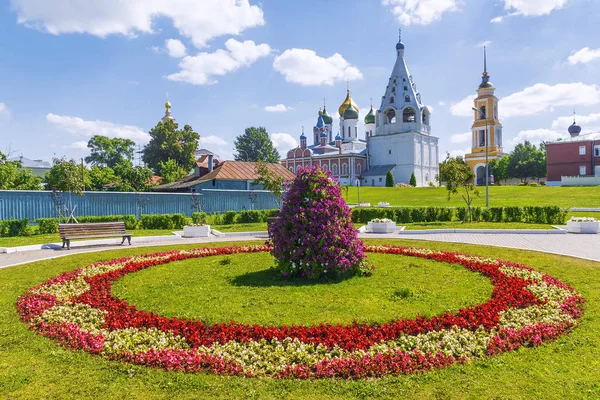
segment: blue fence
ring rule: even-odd
[[[208,213],[235,210],[270,209],[278,207],[277,198],[267,191],[216,190],[206,189],[201,191],[197,195],[188,193],[162,193],[84,192],[83,196],[71,195],[71,200],[75,216],[96,216],[129,214],[140,215],[140,209],[143,208],[143,214],[157,214],[180,213],[188,215],[195,211],[193,204],[201,204],[203,211]],[[31,222],[38,218],[57,217],[58,213],[51,191],[8,191],[0,190],[0,220],[28,218]],[[69,194],[63,194],[63,201],[69,205]]]

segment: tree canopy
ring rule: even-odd
[[[117,138],[111,138],[99,135],[94,135],[89,141],[87,146],[90,150],[90,155],[85,158],[86,163],[97,166],[113,168],[118,164],[124,161],[129,161],[133,160],[135,142],[129,139]]]
[[[135,192],[148,191],[152,185],[150,181],[154,175],[151,169],[140,166],[133,166],[131,162],[124,162],[115,166],[115,173],[120,179],[120,180],[117,186],[117,190],[123,192]]]
[[[473,183],[474,174],[461,156],[458,156],[453,158],[447,153],[446,159],[439,165],[439,175],[438,180],[446,183],[447,195],[448,200],[450,200],[451,196],[460,192],[463,192],[462,196],[467,206],[464,223],[467,218],[472,219],[472,212],[471,207],[472,199],[471,195],[479,196],[479,191]]]
[[[546,176],[546,156],[544,151],[536,148],[536,146],[527,141],[516,145],[514,150],[510,154],[510,155],[507,167],[507,175],[510,177],[519,178],[523,181],[525,181],[529,178],[538,178]]]
[[[257,162],[262,161],[272,163],[278,163],[280,160],[280,156],[278,152],[275,148],[264,127],[250,127],[245,129],[245,133],[237,137],[234,143],[235,151],[238,153],[234,156],[236,161],[246,161]]]
[[[69,192],[81,195],[84,187],[84,179],[81,166],[80,164],[73,160],[68,160],[64,157],[62,158],[53,158],[53,167],[46,173],[45,180],[47,189],[60,192]]]
[[[283,183],[285,183],[285,179],[279,175],[273,172],[269,168],[269,163],[263,161],[259,161],[257,165],[256,171],[258,176],[253,183],[256,185],[263,185],[264,189],[269,191],[277,198],[279,203],[282,196]]]
[[[145,147],[143,151],[143,160],[147,166],[153,170],[156,174],[160,174],[160,162],[165,163],[170,160],[174,160],[178,166],[187,173],[192,169],[195,161],[194,152],[197,148],[200,135],[194,131],[190,125],[185,125],[183,129],[178,129],[178,124],[173,121],[162,122],[161,120],[149,133],[151,138],[149,143]]]
[[[182,178],[186,176],[187,172],[177,164],[175,160],[171,159],[164,162],[160,161],[159,166],[159,175],[161,176],[163,184],[170,183]]]
[[[18,161],[14,161],[8,160],[7,156],[4,153],[0,152],[0,190],[40,190],[42,179],[33,175],[31,171],[22,167],[21,163]]]

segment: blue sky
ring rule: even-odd
[[[230,159],[234,140],[247,126],[265,126],[281,152],[295,145],[303,125],[310,132],[325,97],[330,112],[336,111],[345,97],[346,79],[363,118],[372,98],[377,109],[394,63],[398,29],[402,26],[407,62],[425,103],[432,107],[432,134],[440,138],[440,158],[448,151],[458,155],[468,149],[471,117],[469,97],[474,95],[482,74],[482,43],[488,43],[488,69],[500,103],[500,119],[504,126],[504,149],[509,152],[517,142],[529,139],[536,142],[565,136],[575,108],[584,134],[600,130],[600,1],[590,0],[351,0],[345,2],[301,0],[266,0],[262,2],[243,0],[4,0],[0,4],[0,150],[49,161],[54,155],[78,158],[87,155],[86,143],[93,134],[134,138],[141,146],[148,141],[146,133],[164,114],[165,95],[168,90],[174,116],[180,124],[190,124],[201,136],[201,146]]]

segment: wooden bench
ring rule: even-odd
[[[106,223],[90,223],[68,224],[59,224],[59,230],[60,236],[63,242],[62,249],[66,245],[68,250],[70,250],[70,240],[75,239],[95,238],[104,237],[115,237],[122,236],[122,245],[127,238],[129,245],[131,245],[131,235],[125,231],[125,222],[108,222]]]

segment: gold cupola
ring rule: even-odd
[[[347,89],[347,94],[346,98],[342,104],[339,108],[338,113],[339,111],[339,115],[341,118],[348,107],[349,106],[351,106],[354,110],[359,111],[359,107],[358,106],[352,99],[350,93],[350,89]]]

